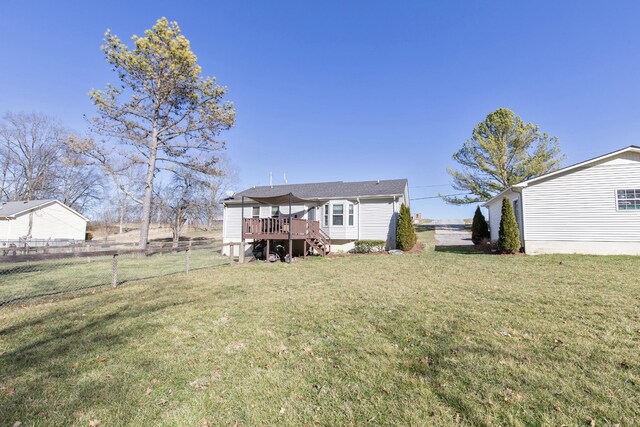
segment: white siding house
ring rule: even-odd
[[[23,240],[84,240],[88,219],[69,207],[56,200],[35,200],[31,201],[21,201],[4,203],[0,207],[0,241],[4,246],[8,243]]]
[[[259,198],[292,194],[298,199],[305,201],[292,204],[291,213],[293,218],[319,222],[320,229],[331,238],[331,252],[346,252],[353,249],[356,240],[383,240],[389,249],[395,248],[395,233],[397,217],[402,204],[409,204],[408,183],[406,179],[389,180],[354,182],[336,182],[282,185],[255,187],[236,194],[223,201],[223,243],[239,243],[242,239],[242,218],[255,218],[288,217],[288,204],[273,206],[256,202],[252,197]],[[229,246],[224,246],[223,252],[228,254]],[[234,252],[239,251],[236,245]]]
[[[484,204],[489,211],[489,222],[492,241],[497,241],[502,201],[506,196],[514,206],[521,232],[521,238],[526,252],[530,254],[554,253],[623,254],[640,255],[640,147],[632,146],[520,183],[502,192]]]

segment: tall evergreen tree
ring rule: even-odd
[[[453,188],[470,193],[462,198],[455,196],[442,196],[445,201],[452,204],[469,204],[488,199],[506,188],[525,180],[536,177],[558,168],[564,158],[561,154],[557,138],[540,132],[539,126],[532,123],[526,123],[510,109],[501,108],[487,116],[484,121],[476,125],[470,139],[465,142],[462,148],[452,156],[462,167],[461,170],[448,169],[449,174],[453,177]]]
[[[143,165],[145,172],[142,206],[139,248],[146,248],[154,193],[154,180],[159,170],[173,171],[183,169],[210,176],[219,174],[217,152],[225,146],[218,138],[219,134],[233,126],[235,119],[233,104],[224,100],[227,88],[217,85],[214,78],[204,77],[188,40],[182,33],[177,23],[161,18],[141,36],[133,36],[133,49],[108,30],[105,35],[105,43],[102,47],[107,61],[116,73],[119,81],[117,85],[108,85],[105,90],[91,90],[90,97],[99,112],[91,121],[94,132],[111,140],[110,144],[89,140],[72,140],[75,149],[87,155],[115,178],[135,165]]]
[[[490,239],[489,228],[484,216],[481,211],[479,205],[476,210],[473,218],[472,227],[472,241],[475,245],[486,242]]]
[[[505,197],[502,202],[501,217],[499,232],[498,248],[501,253],[512,254],[519,252],[521,245],[519,233],[519,227],[509,198]]]
[[[404,204],[401,205],[396,228],[396,244],[397,248],[402,250],[407,251],[413,248],[417,242],[417,238],[411,215],[410,208]]]

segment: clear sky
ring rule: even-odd
[[[162,16],[178,21],[207,75],[218,77],[218,83],[226,85],[237,110],[237,127],[223,135],[228,145],[227,155],[240,173],[239,187],[266,184],[271,170],[276,184],[281,182],[285,171],[289,182],[409,178],[412,199],[452,192],[446,167],[455,165],[450,156],[467,140],[475,124],[496,108],[507,107],[553,136],[558,136],[569,165],[640,141],[640,2],[537,1],[533,2],[448,1],[386,2],[231,1],[219,2],[155,1],[120,2],[0,1],[0,111],[36,110],[57,116],[66,126],[82,131],[85,127],[82,116],[94,111],[86,93],[93,87],[100,88],[115,80],[99,49],[107,27],[124,40],[141,33]],[[451,207],[436,199],[412,202],[412,210],[434,218],[470,217],[474,207]]]

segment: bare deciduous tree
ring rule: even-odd
[[[51,117],[40,113],[7,113],[0,122],[0,165],[2,169],[0,198],[6,200],[28,200],[54,198],[79,211],[84,211],[100,200],[103,185],[101,170],[79,164],[77,155],[69,151],[67,146],[68,132],[58,121]]]

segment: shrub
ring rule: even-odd
[[[512,206],[508,197],[505,197],[502,202],[501,218],[499,232],[499,238],[497,243],[499,251],[502,253],[513,254],[519,251],[521,246],[520,242],[519,229]]]
[[[475,212],[472,223],[472,233],[471,238],[473,243],[477,245],[489,241],[490,237],[488,226],[484,216],[481,211],[480,207],[478,206]]]
[[[358,240],[355,243],[354,253],[360,253],[381,252],[385,250],[386,242],[381,240]]]
[[[406,251],[410,250],[415,246],[417,239],[409,207],[403,204],[401,205],[396,228],[396,244],[397,248]]]
[[[85,236],[85,240],[87,240],[88,241],[93,239],[93,237],[94,237],[92,232],[86,232]]]

